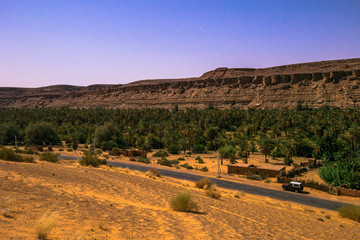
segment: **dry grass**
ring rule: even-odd
[[[154,169],[151,169],[146,172],[146,176],[153,178],[160,177],[161,177],[160,172],[158,170]]]
[[[203,178],[196,182],[195,185],[198,188],[205,189],[205,190],[210,188],[213,184],[209,179],[205,177],[206,178]]]
[[[355,221],[360,222],[360,206],[352,205],[346,205],[338,209],[338,212],[341,217],[348,218]]]
[[[190,192],[182,192],[177,195],[170,201],[170,205],[171,209],[175,211],[188,212],[196,212],[200,209],[199,208],[197,204],[192,198],[192,196]]]
[[[38,239],[47,239],[49,235],[53,229],[56,225],[56,222],[58,217],[58,213],[56,212],[51,212],[53,213],[47,212],[46,213],[42,215],[35,225],[35,231]]]
[[[242,198],[240,197],[245,196],[245,193],[243,191],[235,191],[234,195],[232,195],[236,198]]]
[[[206,190],[205,191],[206,195],[212,198],[216,199],[220,199],[221,195],[221,193],[216,189],[216,185],[214,184],[213,184]]]

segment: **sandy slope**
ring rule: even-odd
[[[102,169],[79,167],[65,161],[59,164],[45,163],[32,164],[7,162],[0,160],[0,205],[1,209],[0,222],[0,239],[35,239],[34,224],[39,217],[47,211],[57,211],[59,215],[57,225],[49,238],[54,239],[360,239],[360,227],[359,223],[339,218],[336,213],[256,196],[246,195],[239,198],[233,198],[233,192],[222,190],[223,195],[220,200],[211,199],[205,195],[203,190],[195,189],[192,183],[182,182],[167,178],[152,179],[141,173],[124,170]],[[169,201],[176,193],[187,190],[192,192],[201,209],[201,213],[181,213],[170,210],[168,206]]]

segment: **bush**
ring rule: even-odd
[[[183,164],[179,166],[187,169],[194,169],[192,166],[187,163]]]
[[[203,178],[199,180],[196,183],[195,181],[195,186],[198,188],[205,189],[209,189],[213,184],[209,179],[205,177],[206,178]]]
[[[206,153],[206,148],[205,146],[201,144],[196,144],[198,145],[194,145],[192,148],[192,152],[195,153]]]
[[[203,164],[204,163],[203,159],[199,156],[198,156],[194,159],[197,160],[199,164]]]
[[[84,152],[84,156],[82,158],[79,163],[82,165],[88,166],[90,165],[94,167],[99,167],[101,165],[106,165],[107,163],[107,161],[105,160],[98,159],[96,155],[95,155],[90,152]]]
[[[200,171],[207,172],[209,171],[207,167],[205,165],[204,167],[200,169]]]
[[[131,158],[128,160],[135,162],[137,160],[133,157],[129,157]]]
[[[171,154],[178,154],[180,150],[179,149],[178,145],[173,143],[171,144],[167,147],[168,152]]]
[[[174,211],[189,212],[197,212],[199,209],[197,204],[193,199],[192,201],[192,196],[190,192],[182,192],[184,193],[180,193],[176,196],[170,201],[170,206]]]
[[[185,158],[184,157],[180,157],[176,160],[181,161],[185,161]]]
[[[40,161],[46,161],[55,163],[59,161],[58,156],[57,154],[54,154],[50,152],[47,152],[43,153],[40,157]]]
[[[166,158],[165,157],[161,157],[163,158],[157,160],[157,164],[161,164],[160,165],[172,167],[172,162]]]
[[[147,176],[154,177],[161,177],[160,172],[156,169],[151,169],[147,171],[146,174]]]
[[[338,209],[338,212],[340,216],[346,218],[360,222],[360,206],[352,205],[345,205]]]
[[[284,161],[284,163],[288,166],[290,166],[293,162],[292,158],[288,156],[285,156]]]
[[[166,157],[170,155],[166,152],[162,150],[157,151],[154,155],[153,153],[153,157]]]
[[[137,161],[138,162],[147,163],[145,164],[150,164],[150,160],[148,158],[144,157],[140,157]]]
[[[23,162],[29,162],[33,163],[34,162],[34,158],[30,156],[23,156],[19,154],[15,153],[15,151],[11,149],[7,148],[1,148],[0,151],[0,159],[7,160],[5,161]]]
[[[215,199],[219,199],[221,197],[221,193],[217,191],[216,187],[213,183],[213,185],[210,186],[212,187],[210,187],[205,191],[206,195],[210,197]]]

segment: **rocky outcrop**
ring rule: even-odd
[[[172,108],[177,105],[181,108],[195,107],[200,109],[211,105],[221,108],[239,107],[244,108],[252,107],[271,108],[294,108],[299,103],[306,104],[311,107],[319,107],[325,105],[342,108],[351,107],[360,107],[360,59],[343,60],[307,63],[260,69],[244,68],[229,69],[225,68],[219,68],[204,74],[199,78],[155,80],[140,81],[124,85],[96,85],[85,87],[68,86],[62,85],[31,89],[11,88],[0,88],[0,107],[7,107],[103,107],[118,108],[150,108],[155,107]]]

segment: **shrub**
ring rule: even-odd
[[[56,225],[57,217],[58,216],[56,212],[51,213],[47,212],[37,221],[35,225],[35,229],[38,239],[47,239],[50,233],[55,226]]]
[[[200,171],[207,172],[209,171],[207,167],[205,166],[201,168]]]
[[[172,167],[172,162],[166,158],[165,157],[161,157],[163,158],[157,160],[157,164],[161,164],[160,165]]]
[[[190,192],[182,192],[184,193],[180,193],[176,196],[170,201],[170,206],[174,211],[189,212],[197,212],[199,209],[197,204],[192,198],[192,196]]]
[[[7,160],[5,161],[23,162],[34,162],[34,158],[30,156],[23,156],[19,154],[15,153],[15,151],[9,148],[1,148],[0,151],[0,159]]]
[[[166,152],[162,150],[157,151],[154,155],[153,153],[153,157],[166,157],[170,155]]]
[[[221,197],[221,193],[217,191],[215,184],[212,185],[205,191],[206,195],[210,197],[215,199],[219,199]]]
[[[150,164],[150,160],[148,158],[144,157],[140,157],[137,161],[138,162],[147,163],[145,164]]]
[[[181,161],[185,161],[185,158],[184,157],[180,157],[176,160]]]
[[[43,161],[54,162],[52,163],[58,162],[59,158],[58,160],[58,155],[56,154],[54,154],[50,152],[46,152],[44,153],[40,156],[40,160]]]
[[[201,144],[196,144],[198,145],[194,145],[192,148],[192,152],[197,153],[206,153],[206,148],[205,146]]]
[[[137,160],[133,157],[129,157],[131,158],[128,160],[135,162]]]
[[[179,166],[187,169],[193,169],[193,167],[187,163],[183,164]]]
[[[203,159],[199,156],[198,156],[194,159],[197,160],[199,164],[203,164],[204,163]]]
[[[94,167],[99,167],[101,165],[106,165],[107,163],[107,161],[105,160],[98,159],[96,155],[95,155],[90,152],[84,152],[84,156],[82,158],[79,163],[82,165],[88,166],[90,165]]]
[[[253,180],[258,180],[265,179],[264,174],[263,176],[263,172],[261,175],[253,174],[249,172],[248,172],[245,177],[248,179]]]
[[[293,162],[292,158],[288,156],[285,156],[284,161],[284,163],[288,166],[290,166]]]
[[[147,176],[154,177],[161,177],[160,172],[156,169],[151,169],[147,171],[146,174]]]
[[[360,222],[360,206],[352,205],[345,205],[338,209],[338,212],[341,217],[348,218],[355,221]]]
[[[172,154],[178,154],[180,150],[179,149],[178,145],[174,143],[170,144],[167,148],[168,152]]]
[[[205,189],[209,189],[213,184],[209,179],[205,177],[206,178],[203,178],[199,180],[196,183],[195,181],[195,186],[198,188]]]
[[[240,198],[241,196],[245,196],[245,193],[242,191],[235,191],[234,196],[236,198]]]

